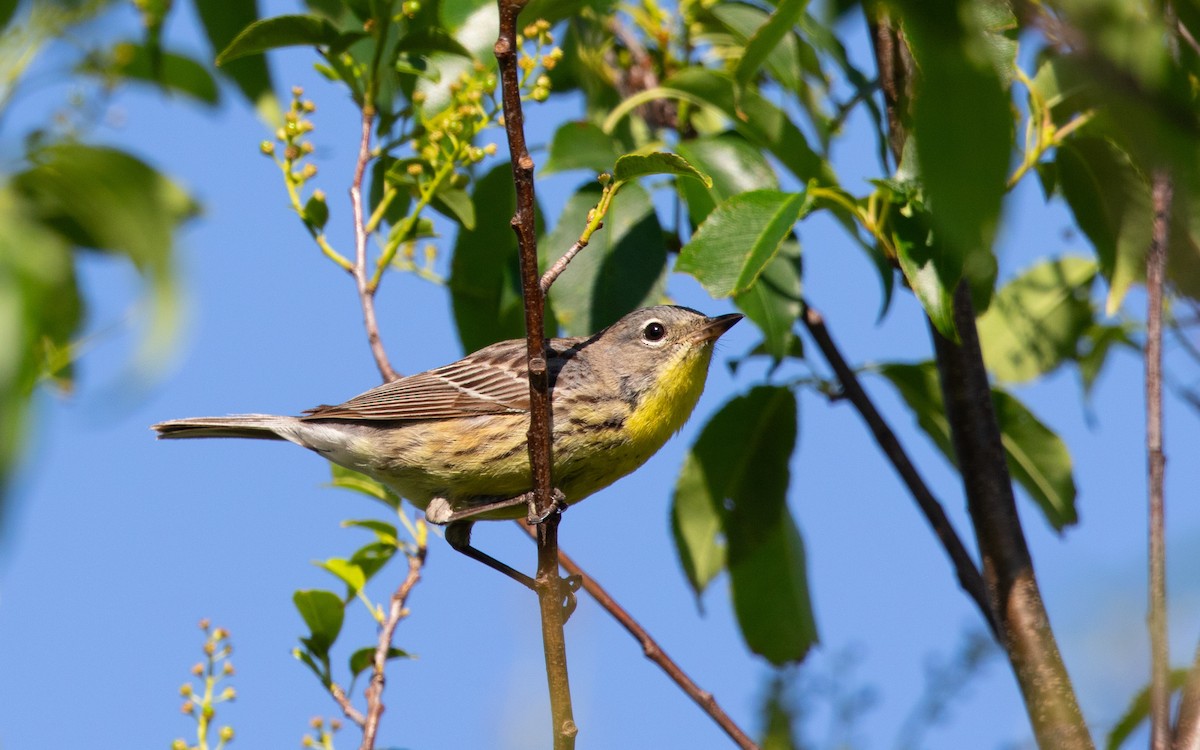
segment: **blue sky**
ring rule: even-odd
[[[6,518],[0,564],[0,747],[163,747],[192,731],[176,692],[199,655],[201,616],[233,631],[239,700],[219,712],[238,732],[237,747],[295,747],[313,715],[336,715],[336,707],[290,651],[303,626],[290,601],[294,589],[338,586],[310,561],[349,554],[367,538],[338,526],[343,519],[379,516],[374,503],[329,487],[327,465],[290,445],[243,442],[158,443],[147,425],[167,418],[251,411],[288,413],[351,396],[377,383],[351,280],[322,258],[290,210],[276,169],[256,151],[266,131],[230,88],[216,111],[131,90],[112,101],[94,140],[125,146],[183,180],[206,208],[180,239],[179,270],[187,314],[174,357],[153,384],[131,391],[124,380],[138,330],[137,279],[130,269],[92,258],[80,264],[94,337],[72,397],[39,394],[25,467]],[[951,658],[965,631],[983,628],[929,531],[850,407],[803,391],[790,504],[805,537],[821,644],[803,669],[872,688],[878,698],[853,735],[861,747],[890,748],[923,687],[926,664]],[[1145,493],[1140,359],[1118,353],[1084,406],[1074,371],[1063,371],[1018,392],[1032,410],[1066,439],[1075,461],[1081,523],[1057,536],[1024,496],[1018,501],[1050,613],[1088,720],[1105,732],[1145,679]],[[382,747],[545,747],[548,717],[535,598],[433,539],[428,564],[395,643],[419,657],[390,669]],[[646,467],[566,514],[561,544],[632,612],[703,688],[709,689],[744,728],[758,733],[757,705],[771,669],[743,649],[722,579],[714,582],[699,612],[673,554],[668,521],[669,494],[687,446],[709,413],[756,382],[752,367],[731,378],[719,355],[695,418]],[[725,747],[725,738],[596,606],[584,598],[568,626],[568,650],[581,748]],[[802,223],[806,295],[821,309],[851,362],[926,359],[931,346],[919,306],[903,292],[881,323],[876,279],[864,256],[828,221]],[[1173,662],[1187,663],[1200,630],[1198,467],[1186,458],[1200,439],[1198,415],[1167,396],[1169,563]],[[460,357],[444,289],[396,273],[385,281],[379,298],[382,335],[397,369],[413,373]],[[334,244],[349,247],[347,184],[357,143],[354,108],[311,71],[311,54],[298,50],[272,57],[277,86],[303,85],[316,102],[318,184],[330,195]],[[996,748],[1028,745],[1028,723],[1007,666],[998,654],[921,743],[928,748]],[[1029,179],[1010,197],[1000,249],[1003,277],[1050,253],[1091,253],[1060,207],[1047,208]],[[869,376],[864,380],[965,538],[970,535],[957,479],[884,382]],[[848,188],[859,192],[878,167],[862,122],[854,122],[836,157]],[[66,86],[25,90],[5,124],[6,143],[65,99]],[[533,549],[515,527],[479,526],[475,540],[501,558],[532,569]],[[668,289],[674,300],[714,314],[732,310],[727,302],[710,300],[691,278],[673,274]],[[574,172],[538,183],[548,218],[587,175]],[[166,37],[175,48],[203,51],[186,4],[173,17]],[[529,114],[531,142],[544,145],[569,103]],[[757,341],[745,323],[722,340],[722,355],[740,355]],[[374,639],[366,613],[353,609],[345,631],[356,647]],[[371,593],[383,600],[403,571],[382,573]],[[137,34],[131,14],[104,23]],[[46,59],[39,81],[62,69],[61,58]],[[266,12],[290,12],[290,3],[268,2]],[[1145,298],[1134,292],[1126,309],[1141,310]],[[821,716],[805,733],[825,737]],[[358,745],[349,731],[338,746]]]

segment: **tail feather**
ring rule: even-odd
[[[247,414],[218,417],[200,417],[166,421],[152,426],[160,439],[211,438],[242,438],[276,440],[288,440],[278,431],[296,422],[293,417],[258,414]]]

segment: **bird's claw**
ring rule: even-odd
[[[531,500],[530,512],[526,520],[527,525],[533,526],[543,524],[551,515],[560,514],[566,509],[566,496],[557,488],[553,488],[551,494],[552,503],[548,508],[539,513],[533,508]]]

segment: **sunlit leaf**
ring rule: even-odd
[[[645,154],[626,154],[617,159],[613,174],[615,181],[625,182],[633,180],[639,177],[662,174],[681,176],[695,179],[710,187],[712,183],[712,179],[692,165],[683,157],[672,153],[656,152]]]
[[[310,632],[310,636],[306,639],[306,643],[315,655],[324,656],[337,638],[340,632],[344,617],[344,607],[341,598],[332,592],[321,590],[301,590],[295,592],[293,599],[294,603]]]
[[[680,142],[676,148],[692,165],[712,178],[712,184],[708,185],[692,180],[679,181],[678,186],[685,198],[693,228],[699,226],[716,205],[738,193],[766,189],[777,190],[779,186],[773,170],[760,150],[736,133],[727,133],[717,136],[709,136]]]
[[[361,568],[347,560],[340,558],[330,558],[324,561],[319,561],[315,563],[320,567],[340,579],[348,586],[350,596],[355,595],[365,584],[366,576]]]
[[[215,52],[223,51],[241,31],[258,20],[258,0],[205,0],[193,4],[211,48]],[[260,55],[227,62],[219,71],[231,79],[264,120],[274,125],[278,124],[282,117],[278,101],[273,91],[271,78],[266,59]]]
[[[808,4],[808,0],[781,0],[770,15],[767,21],[758,28],[745,46],[745,51],[736,68],[735,78],[739,85],[744,86],[758,75],[763,65],[780,46],[782,41],[791,35],[794,27],[803,15]],[[792,81],[781,78],[781,83],[794,89],[799,78],[798,74]],[[778,64],[772,67],[777,75],[788,68]],[[797,59],[793,51],[792,60]]]
[[[349,660],[349,668],[351,673],[352,679],[357,677],[364,671],[372,667],[377,649],[374,647],[366,647],[357,650],[352,654]],[[387,660],[402,658],[411,658],[407,652],[391,646],[387,653]]]
[[[666,250],[662,229],[649,196],[636,182],[623,186],[613,200],[604,221],[604,228],[592,235],[590,243],[570,264],[550,290],[550,306],[561,325],[570,335],[589,335],[614,322],[633,309],[659,303],[663,299],[666,274]],[[538,242],[543,267],[548,266],[577,241],[585,226],[588,213],[600,199],[600,186],[590,182],[570,197],[552,232]]]
[[[226,63],[243,57],[259,54],[268,50],[291,46],[332,46],[338,44],[341,36],[339,30],[326,18],[321,16],[296,14],[298,15],[284,15],[258,20],[245,27],[217,56],[216,63],[220,67]]]
[[[1079,339],[1093,322],[1093,312],[1088,293],[1097,270],[1094,262],[1075,257],[1066,257],[1034,265],[997,292],[987,312],[977,320],[983,355],[990,370],[1001,381],[1024,382],[1052,371],[1064,362],[1075,358],[1079,348]]]
[[[766,266],[757,281],[747,290],[734,297],[734,303],[763,331],[765,352],[778,361],[793,352],[797,341],[794,326],[801,309],[801,256],[799,242],[790,239],[784,241],[780,251]]]
[[[564,123],[556,130],[549,149],[549,156],[541,170],[541,174],[547,174],[575,169],[585,169],[598,174],[612,169],[620,152],[617,144],[612,137],[597,126],[589,122],[568,121]]]
[[[381,483],[363,474],[331,462],[330,467],[332,476],[330,486],[351,490],[380,501],[394,508],[399,508],[400,500]]]
[[[798,218],[804,199],[803,194],[761,190],[734,196],[717,207],[700,226],[680,254],[675,270],[693,275],[713,297],[721,298],[742,293],[751,287],[777,252]]]

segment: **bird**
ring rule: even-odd
[[[447,365],[382,384],[338,405],[321,405],[294,416],[250,414],[168,420],[151,426],[160,439],[239,438],[288,441],[310,450],[339,465],[372,477],[423,511],[430,523],[446,526],[446,538],[452,547],[533,588],[533,579],[470,545],[471,524],[480,520],[516,519],[524,516],[533,487],[527,445],[530,403],[526,340],[516,339],[494,343]],[[546,353],[552,412],[552,479],[558,509],[577,503],[640,467],[688,420],[703,390],[715,342],[744,316],[735,313],[712,317],[683,306],[661,305],[634,310],[592,336],[546,339]]]

